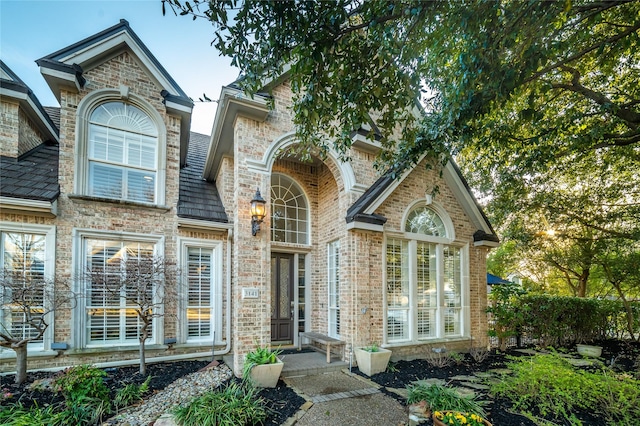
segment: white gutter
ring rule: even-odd
[[[53,202],[9,197],[4,196],[0,196],[0,209],[9,209],[27,212],[46,214],[57,216],[57,200]]]

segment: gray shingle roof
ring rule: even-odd
[[[59,151],[57,146],[42,144],[18,158],[0,156],[0,196],[52,202],[60,195],[60,187],[58,181],[58,165]]]
[[[209,136],[191,132],[190,137],[189,149],[187,155],[187,165],[180,170],[180,178],[179,199],[177,207],[178,216],[180,217],[204,220],[227,223],[228,219],[217,189],[215,183],[206,181],[202,179],[204,165],[210,138]]]
[[[54,125],[59,129],[60,127],[60,107],[46,107],[45,105],[44,109],[47,114],[50,118]]]

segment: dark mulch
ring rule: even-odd
[[[505,353],[493,352],[482,362],[474,362],[467,354],[463,362],[442,368],[433,367],[423,360],[403,361],[394,364],[395,371],[382,373],[370,377],[371,380],[386,388],[403,388],[415,381],[426,378],[438,378],[446,380],[454,385],[458,384],[450,378],[459,375],[470,375],[474,373],[504,367],[507,360],[507,355],[522,356],[517,352],[509,351]],[[46,382],[61,373],[41,372],[29,373],[26,383],[19,386],[13,384],[14,376],[0,376],[0,391],[5,389],[14,396],[1,404],[19,401],[28,407],[36,403],[41,407],[62,402],[62,397],[45,390],[34,390],[32,384],[36,381]],[[259,395],[267,404],[269,415],[264,425],[279,425],[298,411],[306,401],[280,380],[276,388],[260,390]],[[603,347],[602,359],[616,371],[638,372],[640,356],[640,344],[636,342],[604,341],[596,343]],[[148,373],[152,376],[150,387],[152,391],[159,391],[180,377],[199,370],[207,365],[209,361],[182,361],[168,363],[152,364],[148,366]],[[526,418],[511,411],[511,405],[508,400],[486,398],[491,402],[486,408],[489,413],[489,420],[496,426],[531,426],[536,425]],[[139,374],[137,366],[106,369],[108,376],[105,382],[113,392],[129,383],[142,383],[146,377]],[[606,421],[586,412],[576,412],[576,416],[583,421],[583,425],[605,425]],[[382,389],[386,394],[399,400],[403,404],[407,403],[394,393]],[[358,369],[354,368],[355,373],[361,374]],[[558,425],[564,424],[556,421]]]
[[[485,372],[491,369],[504,368],[508,360],[506,356],[524,356],[519,352],[509,351],[501,353],[494,350],[482,363],[474,362],[470,356],[466,355],[463,362],[442,368],[433,367],[423,360],[403,361],[394,364],[396,372],[387,372],[376,374],[369,379],[386,388],[403,388],[417,380],[428,378],[436,378],[443,379],[454,386],[460,384],[455,380],[450,379],[458,375],[472,375],[476,372]],[[640,356],[640,343],[627,341],[607,340],[593,343],[603,347],[602,359],[617,372],[633,372],[638,375]],[[483,399],[490,401],[485,408],[488,413],[488,418],[494,426],[535,426],[535,423],[525,417],[515,413],[511,409],[512,403],[506,399],[496,399],[489,397],[484,393],[480,393]],[[603,417],[599,417],[590,411],[578,411],[572,413],[586,425],[601,426],[609,423]],[[392,392],[385,393],[398,399],[401,403],[406,404],[406,400],[402,399]],[[561,420],[548,418],[553,424],[566,425]],[[356,373],[363,375],[355,368]]]

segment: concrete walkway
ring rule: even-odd
[[[357,426],[365,424],[375,424],[389,426],[406,425],[408,418],[408,410],[393,398],[381,393],[380,388],[377,384],[355,374],[350,374],[346,369],[339,372],[333,372],[310,376],[284,378],[286,383],[307,400],[298,414],[289,420],[285,425],[314,426]]]

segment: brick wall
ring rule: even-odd
[[[0,156],[14,157],[15,159],[18,155],[19,135],[18,131],[20,118],[19,107],[19,103],[7,102],[4,98],[0,103]]]
[[[19,113],[19,128],[18,151],[18,156],[23,154],[40,145],[43,141],[43,137],[40,131],[36,129],[33,123],[22,110]]]

